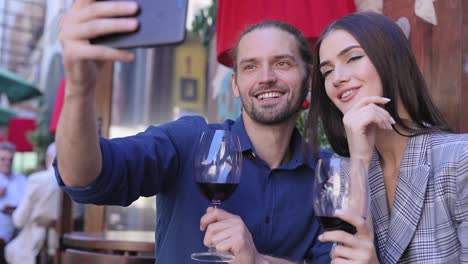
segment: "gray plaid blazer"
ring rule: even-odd
[[[371,210],[375,235],[376,246],[381,263],[468,263],[468,134],[431,133],[410,138],[400,165],[400,172],[392,210],[389,211],[381,166],[376,152],[374,150],[369,177],[369,182],[371,193]]]

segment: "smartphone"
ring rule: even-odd
[[[188,0],[133,0],[139,3],[139,11],[136,15],[139,22],[139,28],[134,32],[105,35],[91,40],[91,44],[96,44],[105,45],[116,48],[124,48],[122,49],[141,47],[148,47],[169,44],[175,44],[183,42],[185,38],[186,28],[186,19],[188,4]],[[124,1],[122,0],[98,0],[101,1]]]

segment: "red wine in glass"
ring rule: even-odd
[[[347,222],[339,218],[332,216],[318,216],[319,220],[321,224],[325,231],[330,231],[341,230],[347,232],[351,234],[356,234],[356,227]]]
[[[197,184],[204,196],[209,200],[215,203],[217,203],[217,201],[222,202],[232,195],[231,194],[237,189],[238,183],[217,183],[201,182],[197,182]]]
[[[195,181],[201,192],[212,204],[215,207],[219,207],[223,201],[229,198],[235,191],[240,181],[241,160],[242,156],[239,138],[230,131],[226,130],[209,130],[202,133],[195,157],[194,169],[195,177]],[[190,258],[198,261],[211,262],[229,262],[234,260],[235,256],[229,253],[219,252],[211,248],[207,252],[193,253]]]
[[[325,231],[341,230],[352,234],[356,234],[356,228],[351,224],[335,216],[336,210],[351,211],[359,214],[364,218],[366,218],[369,206],[369,193],[367,177],[368,177],[368,172],[363,161],[358,159],[350,159],[338,157],[332,157],[330,158],[324,158],[317,161],[313,186],[313,205],[314,211]]]

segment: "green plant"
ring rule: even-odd
[[[324,132],[321,121],[320,124],[318,128],[319,132],[318,134],[319,136],[318,140],[319,142],[320,147],[331,151],[331,147]],[[299,115],[297,119],[296,120],[296,126],[302,135],[304,129],[308,111],[307,110],[303,110]]]
[[[216,18],[217,2],[214,0],[212,0],[211,5],[210,5],[204,9],[200,9],[200,11],[196,14],[192,23],[192,31],[198,34],[202,41],[203,45],[207,50],[209,47],[209,43],[211,38],[211,34],[212,28],[215,24]]]

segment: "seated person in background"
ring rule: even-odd
[[[5,250],[5,257],[8,263],[15,264],[34,264],[37,256],[44,242],[46,229],[37,223],[39,218],[47,218],[53,220],[57,219],[59,193],[60,189],[55,179],[54,171],[52,163],[56,155],[56,151],[55,144],[53,143],[47,148],[46,155],[46,169],[32,174],[28,178],[24,197],[12,216],[14,225],[20,230],[19,234],[6,245]],[[51,230],[51,236],[50,242],[54,241],[55,245],[50,244],[52,251],[56,246],[56,237],[55,230]]]
[[[0,264],[3,260],[3,247],[11,238],[14,230],[14,226],[11,215],[23,196],[26,185],[26,178],[24,175],[15,173],[12,172],[13,159],[17,148],[12,144],[8,142],[2,142],[0,145],[0,215]]]

